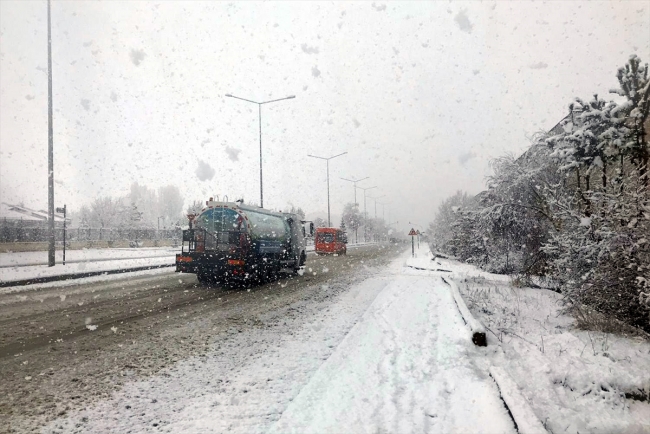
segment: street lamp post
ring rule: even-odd
[[[384,195],[383,195],[375,197],[369,196],[369,198],[374,200],[374,216],[375,222],[377,219],[377,206],[376,208],[377,203],[377,199],[384,197],[386,196]],[[373,237],[377,242],[377,233],[376,229],[377,229],[375,226],[375,233]]]
[[[392,226],[400,222],[396,221],[388,224],[387,223],[387,227],[392,229]],[[392,234],[390,230],[389,229],[389,234],[387,235],[391,235]],[[390,221],[390,220],[391,219],[387,220]],[[389,239],[390,241],[390,236]],[[395,229],[394,231],[396,231]]]
[[[261,102],[254,101],[229,94],[227,94],[225,96],[237,99],[256,104],[258,105],[259,129],[260,156],[260,207],[263,207],[263,179],[262,156],[262,138],[261,107],[263,104],[267,104],[284,100],[291,99],[295,98],[295,94],[287,97]]]
[[[382,219],[385,223],[385,205],[387,205],[391,203],[389,202],[377,202],[382,205]]]
[[[357,180],[353,180],[344,178],[339,178],[341,179],[350,182],[352,182],[354,187],[354,202],[355,206],[357,204],[356,197],[356,188],[357,190],[356,183],[367,179],[370,177],[366,177]]]
[[[379,199],[385,197],[385,195],[380,195],[382,196],[372,197],[370,196],[368,197],[374,200],[374,214],[375,214],[374,218],[377,219],[377,209],[376,207],[377,203],[377,199]]]
[[[377,188],[377,186],[371,186],[373,187],[368,187],[362,188],[364,187],[358,187],[358,188],[363,190],[364,192],[364,242],[367,242],[367,218],[366,197],[366,191],[375,188]]]
[[[328,213],[328,227],[331,227],[330,214],[330,204],[329,183],[329,160],[338,157],[342,155],[347,154],[347,151],[340,154],[334,156],[328,157],[323,157],[312,155],[307,155],[310,157],[319,159],[326,160],[327,166],[327,193]]]
[[[53,155],[53,118],[52,95],[52,64],[51,41],[51,9],[50,0],[48,0],[47,7],[47,33],[48,65],[48,237],[49,241],[48,252],[48,266],[55,266],[55,242],[54,219],[54,179],[53,164],[54,160]]]
[[[349,179],[343,178],[339,178],[341,179],[353,183],[354,191],[354,207],[358,206],[356,198],[356,192],[357,188],[356,184],[361,181],[368,179],[370,177],[367,177],[356,180]],[[359,244],[358,243],[358,225],[356,225],[355,228],[355,243]]]
[[[385,227],[387,228],[386,224],[385,213],[385,205],[391,203],[389,202],[378,202],[381,206],[382,204],[382,221]],[[385,236],[387,237],[387,232]]]

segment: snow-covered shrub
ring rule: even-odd
[[[480,204],[482,206],[480,223],[489,258],[489,271],[508,274],[535,275],[544,274],[547,264],[547,258],[540,248],[548,238],[548,232],[554,230],[553,217],[550,212],[547,198],[543,194],[549,184],[557,181],[557,169],[550,158],[548,148],[537,139],[528,151],[517,159],[510,156],[501,157],[492,161],[493,173],[488,179],[488,190],[481,195]]]
[[[650,331],[650,183],[647,176],[650,153],[647,130],[650,108],[650,82],[647,64],[643,66],[637,56],[633,56],[617,75],[620,87],[612,92],[624,97],[624,102],[605,101],[596,95],[589,101],[577,99],[569,107],[569,114],[550,133],[538,135],[530,149],[519,158],[507,156],[493,160],[493,174],[488,179],[488,189],[473,199],[457,195],[443,203],[430,232],[440,240],[439,249],[492,272],[518,275],[525,279],[535,276],[543,276],[558,284],[569,304],[578,307],[585,305],[628,324]]]
[[[650,229],[650,194],[648,188],[648,142],[644,124],[648,119],[650,83],[647,66],[641,66],[638,57],[632,56],[628,65],[619,70],[618,77],[621,88],[615,92],[628,98],[624,103],[605,102],[596,96],[588,104],[578,99],[570,108],[570,115],[564,119],[562,132],[546,140],[560,171],[565,177],[563,184],[547,189],[546,194],[555,219],[559,222],[560,230],[553,234],[542,249],[552,258],[550,262],[553,276],[561,283],[569,301],[575,305],[585,304],[632,325],[650,330],[650,308],[646,301],[647,282],[650,277],[650,249],[647,240]]]
[[[483,258],[482,238],[478,232],[477,201],[463,192],[459,191],[454,195],[442,202],[438,210],[436,217],[429,227],[429,232],[431,236],[433,249],[458,258],[463,261],[480,263]]]
[[[644,295],[650,275],[650,246],[644,234],[650,233],[650,219],[636,220],[625,214],[625,207],[621,207],[621,194],[614,198],[606,195],[598,195],[600,199],[595,199],[595,195],[589,195],[591,209],[599,211],[588,217],[559,209],[557,213],[561,222],[562,230],[554,233],[543,248],[551,259],[551,274],[561,285],[568,301],[575,306],[585,304],[621,320],[646,330],[650,330],[649,323],[650,306],[645,302]]]

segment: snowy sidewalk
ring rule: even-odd
[[[468,339],[468,333],[454,303],[449,287],[430,271],[420,271],[410,267],[427,268],[431,263],[430,257],[421,254],[419,258],[409,259],[392,281],[379,295],[332,355],[320,368],[289,406],[271,432],[401,432],[450,432],[501,433],[516,432],[493,381],[473,364],[472,357],[480,357]]]

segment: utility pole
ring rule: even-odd
[[[374,218],[376,224],[377,216],[377,199],[384,197],[386,196],[384,195],[380,195],[382,196],[372,197],[368,197],[374,200]],[[377,228],[375,226],[375,232],[373,236],[376,242],[378,239]]]

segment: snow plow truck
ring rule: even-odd
[[[296,214],[275,212],[237,202],[221,202],[211,199],[206,202],[206,207],[197,215],[188,215],[190,228],[182,231],[182,252],[176,255],[176,272],[194,273],[202,284],[225,284],[235,282],[262,283],[277,278],[281,272],[297,273],[306,261],[305,236],[313,236],[313,223],[304,221]]]

